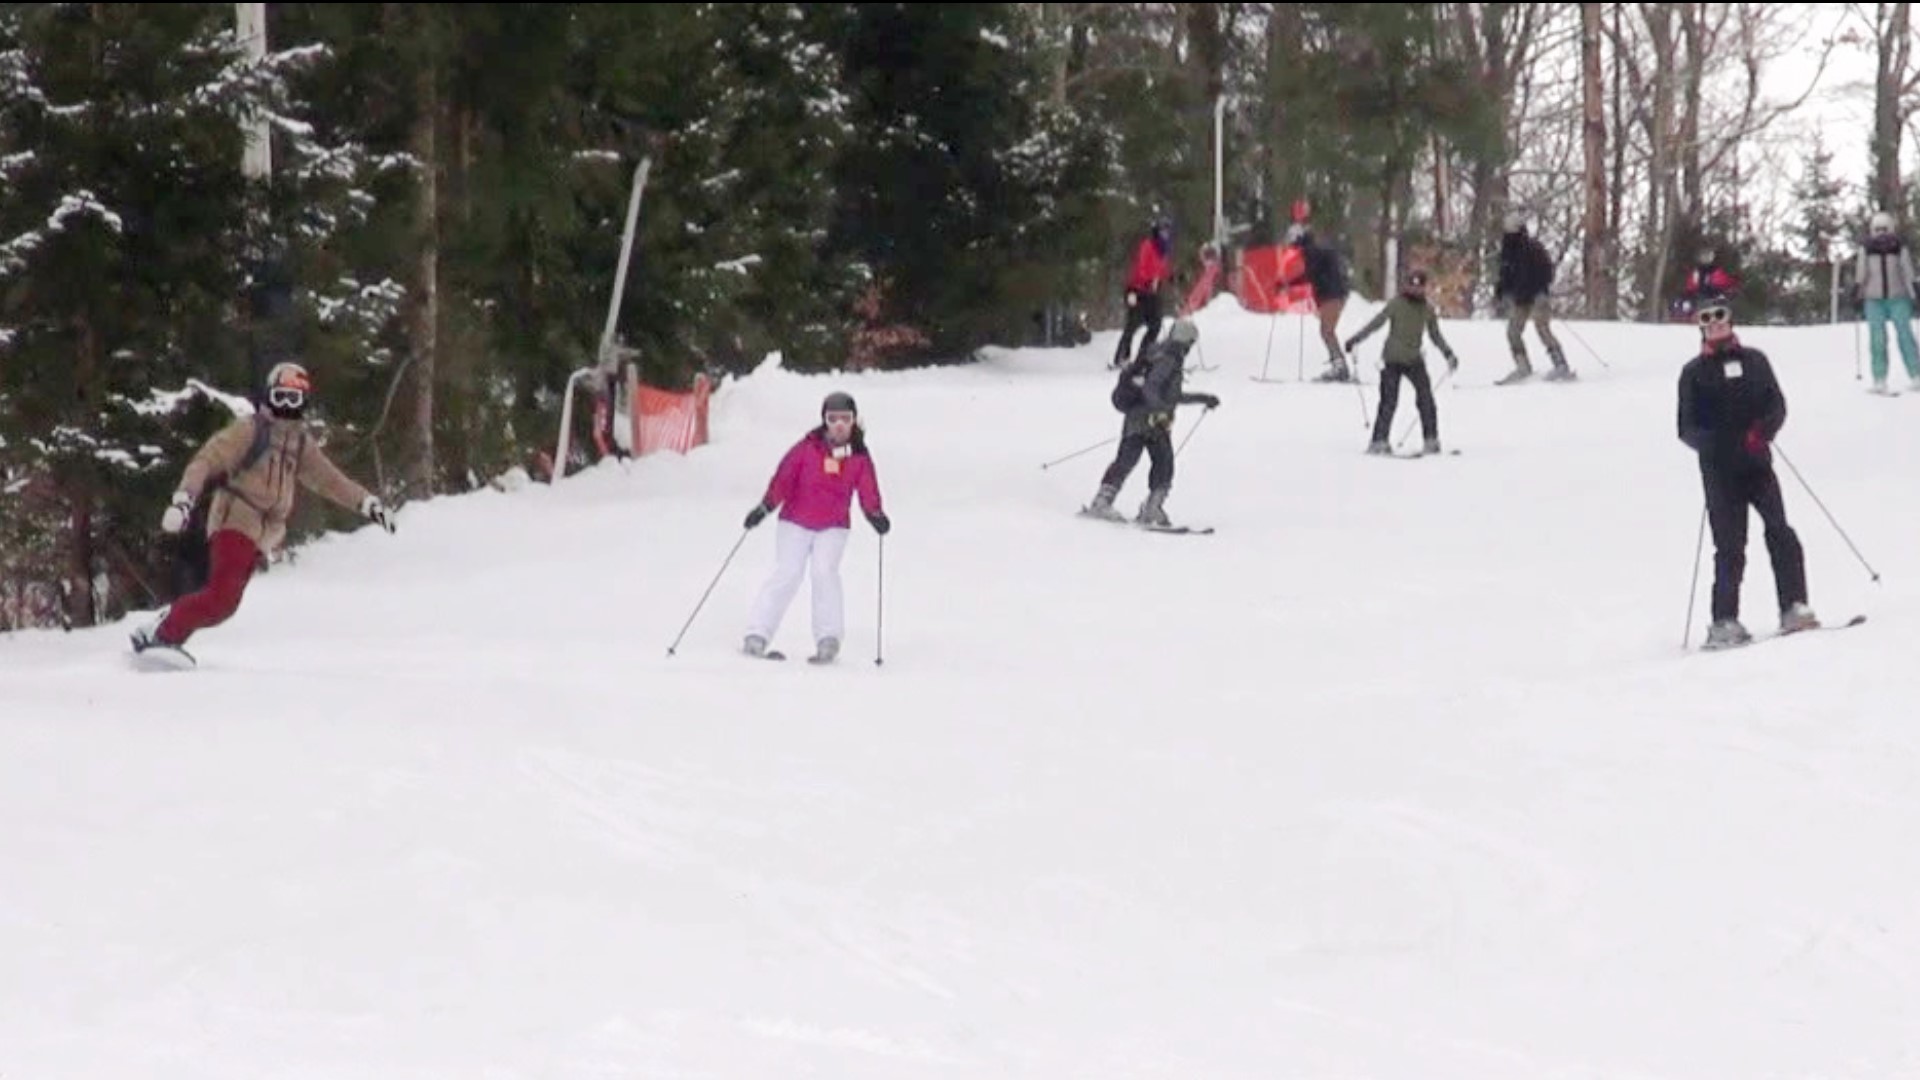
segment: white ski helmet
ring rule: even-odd
[[[1874,234],[1882,234],[1894,232],[1895,222],[1893,215],[1884,209],[1873,214],[1870,220],[1869,231]]]

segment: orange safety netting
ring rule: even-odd
[[[683,454],[709,441],[708,420],[711,382],[705,374],[697,375],[692,392],[667,391],[639,383],[636,377],[629,381],[630,394],[633,453],[637,456],[660,450],[670,450]]]
[[[1275,245],[1248,249],[1242,252],[1235,287],[1236,296],[1247,310],[1266,313],[1310,313],[1316,310],[1311,287],[1304,279],[1304,258],[1296,247]]]

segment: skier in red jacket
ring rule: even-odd
[[[1161,289],[1169,277],[1169,255],[1174,227],[1168,218],[1162,217],[1155,221],[1149,233],[1138,245],[1125,288],[1126,320],[1111,366],[1117,368],[1126,364],[1133,353],[1132,338],[1137,329],[1146,329],[1138,348],[1142,352],[1158,338],[1162,316]]]
[[[845,627],[839,566],[850,532],[850,505],[856,495],[871,526],[883,537],[890,529],[875,471],[858,419],[855,400],[843,391],[828,394],[822,405],[822,423],[795,443],[783,457],[762,498],[745,518],[745,528],[756,528],[776,507],[781,509],[777,531],[775,566],[754,603],[743,648],[749,655],[763,656],[804,576],[812,579],[812,628],[816,642],[815,662],[831,662],[837,655]]]

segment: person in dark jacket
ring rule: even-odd
[[[1766,354],[1740,343],[1732,325],[1731,304],[1723,297],[1703,296],[1696,314],[1704,338],[1701,352],[1687,363],[1679,376],[1677,422],[1679,439],[1697,454],[1715,552],[1715,574],[1706,647],[1720,648],[1747,643],[1752,638],[1739,619],[1740,593],[1745,567],[1750,505],[1760,515],[1771,560],[1783,633],[1817,627],[1820,623],[1808,604],[1803,547],[1786,517],[1781,489],[1773,469],[1770,446],[1785,423],[1788,405]]]
[[[1344,382],[1353,380],[1337,331],[1337,325],[1350,291],[1347,275],[1337,252],[1318,243],[1309,225],[1297,223],[1288,228],[1288,242],[1301,253],[1303,270],[1301,276],[1286,284],[1293,285],[1303,280],[1311,287],[1322,340],[1329,352],[1328,369],[1315,381],[1328,382]]]
[[[1396,410],[1401,380],[1409,381],[1414,387],[1426,454],[1440,454],[1436,401],[1422,350],[1422,338],[1429,335],[1447,362],[1450,373],[1458,370],[1458,359],[1442,335],[1436,311],[1427,300],[1428,273],[1416,268],[1409,273],[1400,295],[1391,300],[1344,345],[1349,353],[1374,332],[1386,325],[1388,332],[1383,351],[1379,401],[1368,454],[1391,454],[1388,437],[1391,420]]]
[[[1497,383],[1504,384],[1522,381],[1532,376],[1532,365],[1521,334],[1530,318],[1550,357],[1553,367],[1546,377],[1552,380],[1574,379],[1559,342],[1550,329],[1550,288],[1554,279],[1554,261],[1541,243],[1529,234],[1521,215],[1511,214],[1506,218],[1495,297],[1508,303],[1507,336],[1516,369]]]
[[[1210,410],[1221,404],[1216,394],[1184,392],[1184,358],[1197,340],[1197,328],[1189,318],[1179,318],[1164,341],[1145,351],[1117,388],[1115,405],[1125,405],[1122,434],[1115,458],[1104,473],[1097,494],[1083,514],[1117,521],[1123,518],[1112,504],[1144,452],[1150,457],[1149,492],[1135,519],[1140,524],[1164,527],[1171,526],[1163,507],[1174,479],[1174,454],[1170,434],[1176,405],[1199,404]],[[1121,395],[1128,387],[1135,391],[1129,395]]]
[[[1111,365],[1114,369],[1125,365],[1131,356],[1140,355],[1133,351],[1132,339],[1135,331],[1145,328],[1138,349],[1143,353],[1158,337],[1163,316],[1161,292],[1170,274],[1169,256],[1173,235],[1172,221],[1163,217],[1155,221],[1148,235],[1138,243],[1125,286],[1126,319]]]

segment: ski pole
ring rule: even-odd
[[[1703,503],[1696,546],[1696,555],[1690,587],[1685,629],[1684,628],[1682,647],[1684,651],[1690,645],[1690,634],[1697,596],[1697,588],[1708,521],[1708,506]]]
[[[1114,443],[1118,440],[1119,436],[1113,436],[1049,462],[1044,463],[1039,467],[1043,470]]]
[[[884,584],[885,578],[884,561],[885,537],[883,533],[878,539],[877,583],[876,600],[876,651],[874,663],[877,667],[883,665],[884,611]]]
[[[1611,370],[1611,366],[1599,352],[1581,335],[1570,325],[1562,324],[1561,329],[1571,336],[1606,369]]]
[[[1270,314],[1268,334],[1261,372],[1261,381],[1267,381],[1274,335],[1278,319],[1277,312]]]
[[[1870,575],[1874,583],[1880,583],[1880,574],[1867,561],[1831,512],[1782,449],[1775,443],[1774,449],[1823,513]]]
[[[715,587],[746,539],[750,529],[743,529],[740,536],[698,602],[668,650],[668,656],[674,656],[678,646],[697,615],[704,605]]]
[[[1181,441],[1176,447],[1174,452],[1175,458],[1192,437],[1206,417],[1211,413],[1212,409],[1204,409]]]

